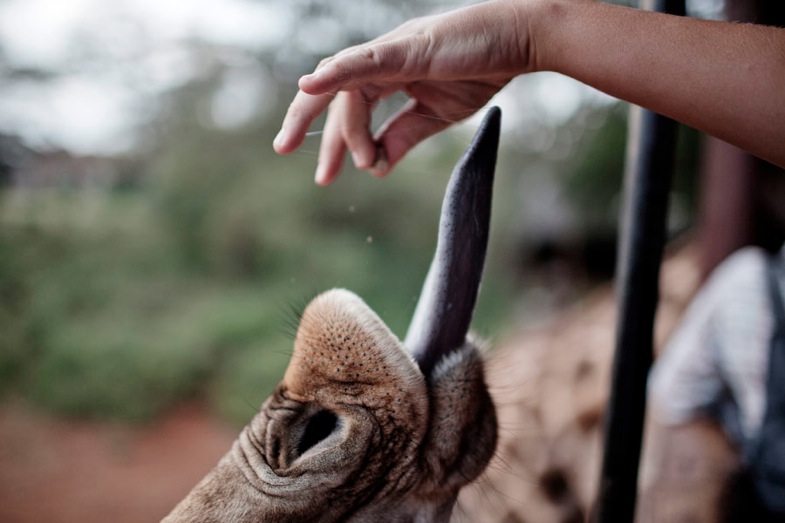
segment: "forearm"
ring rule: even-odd
[[[611,95],[668,116],[727,141],[777,164],[785,168],[785,30],[760,26],[696,20],[653,13],[590,1],[572,0],[537,3],[532,19],[528,22],[531,33],[529,70],[549,70],[565,74]]]

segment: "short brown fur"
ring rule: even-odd
[[[220,463],[165,519],[165,523],[226,522],[336,522],[447,522],[459,490],[481,473],[494,453],[496,442],[496,413],[485,383],[482,359],[475,345],[468,343],[447,355],[426,378],[400,342],[362,300],[347,291],[333,290],[316,297],[304,311],[294,344],[294,353],[283,379]]]

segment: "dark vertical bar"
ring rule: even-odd
[[[658,299],[659,271],[666,235],[667,204],[673,169],[678,124],[670,119],[637,107],[631,107],[624,187],[624,206],[622,216],[617,281],[619,311],[616,335],[616,348],[609,404],[606,416],[604,456],[594,520],[601,523],[631,523],[634,518],[637,493],[637,481],[646,403],[646,383],[653,356],[653,326]],[[684,15],[684,0],[656,0],[647,2],[644,7],[661,12]]]

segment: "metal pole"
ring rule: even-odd
[[[637,493],[637,481],[646,403],[646,383],[653,356],[653,326],[658,299],[659,271],[666,235],[667,204],[673,169],[678,124],[669,118],[632,106],[630,113],[624,188],[624,198],[616,281],[619,308],[615,355],[610,398],[606,415],[604,455],[594,521],[601,523],[631,523],[634,518]],[[685,15],[684,0],[655,0],[646,2],[644,7],[654,11]]]

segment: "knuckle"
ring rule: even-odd
[[[385,62],[385,52],[383,44],[372,45],[361,50],[363,58],[373,65],[379,72],[384,68]]]

